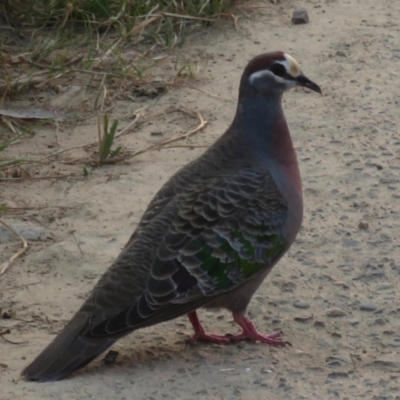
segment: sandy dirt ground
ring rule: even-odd
[[[17,183],[0,183],[1,194],[15,205],[65,207],[37,209],[5,220],[40,227],[49,231],[49,239],[29,243],[31,248],[0,280],[0,307],[5,311],[11,310],[11,319],[0,319],[0,329],[11,329],[5,337],[21,344],[12,344],[0,338],[0,399],[224,399],[400,399],[400,245],[400,141],[398,131],[400,120],[400,2],[396,0],[321,0],[299,1],[282,0],[276,4],[265,1],[257,8],[240,16],[236,31],[231,21],[222,21],[203,33],[188,40],[181,52],[200,67],[195,85],[221,99],[187,87],[170,91],[150,108],[154,113],[172,106],[183,106],[199,111],[209,123],[205,130],[193,136],[188,143],[198,147],[192,149],[184,147],[146,153],[125,164],[90,169],[87,177],[68,179],[28,180]],[[118,342],[113,348],[121,353],[115,365],[105,365],[101,357],[70,378],[60,382],[43,384],[24,382],[19,375],[24,366],[34,358],[72,316],[96,281],[107,268],[128,239],[149,201],[163,183],[180,167],[197,156],[225,130],[233,117],[240,75],[248,60],[259,53],[278,49],[286,51],[298,60],[305,74],[322,87],[323,97],[300,89],[287,93],[284,100],[285,110],[297,151],[304,184],[305,216],[302,229],[295,244],[256,293],[249,307],[249,313],[260,330],[267,332],[281,329],[293,346],[282,349],[248,343],[226,346],[202,344],[187,348],[185,341],[192,333],[187,318],[182,318],[137,332]],[[191,116],[173,113],[144,124],[138,129],[120,138],[118,142],[132,151],[186,132],[198,124]],[[43,156],[57,151],[54,128],[43,128],[34,136],[12,147],[13,154]],[[96,120],[89,119],[73,129],[63,126],[58,134],[61,150],[96,140]],[[208,330],[221,333],[238,331],[228,312],[201,312],[200,316]],[[125,126],[131,121],[125,116],[152,101],[145,98],[129,102],[119,102],[111,114]],[[78,149],[51,165],[53,174],[79,170],[82,166],[63,164],[62,160],[83,157],[86,152]],[[310,24],[293,26],[290,22],[292,10],[306,7],[310,16]],[[83,95],[78,91],[69,99],[59,99],[59,110],[71,114]],[[12,242],[0,247],[2,259],[19,249],[19,242]]]

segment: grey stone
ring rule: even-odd
[[[303,301],[297,300],[293,302],[293,306],[297,308],[306,309],[308,309],[310,307],[309,303]]]
[[[393,368],[400,369],[400,359],[382,358],[383,359],[378,359],[373,362],[374,365],[376,365]]]
[[[292,23],[295,24],[305,24],[309,22],[309,18],[308,13],[306,9],[298,9],[294,11],[292,17]]]
[[[313,319],[313,316],[311,315],[306,315],[302,316],[298,316],[293,319],[297,322],[303,323],[307,323]]]
[[[318,321],[320,320],[314,322],[314,326],[317,328],[324,328],[326,326],[324,321]]]
[[[11,223],[7,223],[26,240],[44,240],[48,239],[52,237],[51,233],[46,229],[40,226],[35,226],[31,224],[15,223]],[[14,241],[19,241],[18,237],[12,232],[4,226],[0,224],[0,243],[4,243]]]
[[[391,289],[393,288],[393,285],[392,284],[384,283],[385,284],[380,284],[376,289],[376,290],[381,291]]]
[[[359,309],[363,311],[366,311],[371,312],[376,310],[377,308],[377,306],[372,303],[362,303],[364,304],[360,304]]]
[[[328,379],[338,379],[347,378],[349,377],[348,373],[344,372],[333,372],[328,374]]]
[[[368,230],[369,226],[369,224],[367,222],[361,221],[358,226],[359,229],[362,230]]]
[[[346,315],[346,312],[341,309],[337,308],[332,308],[326,312],[326,316],[329,317],[334,317],[332,318],[338,317],[342,317]]]

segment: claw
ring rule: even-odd
[[[220,335],[213,334],[209,334],[205,333],[204,329],[201,324],[199,320],[196,312],[188,313],[188,317],[192,325],[195,332],[191,339],[186,342],[191,345],[192,345],[199,341],[210,342],[222,345],[223,344],[227,344],[231,341],[227,337]]]
[[[227,334],[225,336],[213,334],[206,334],[199,320],[196,312],[194,312],[187,314],[195,332],[192,338],[187,341],[187,344],[193,345],[195,343],[199,341],[203,341],[215,343],[221,345],[247,340],[248,341],[265,343],[272,346],[283,347],[287,345],[292,346],[290,342],[284,341],[280,339],[284,333],[281,330],[267,335],[258,332],[253,323],[245,316],[233,313],[233,317],[235,321],[243,330],[243,332],[237,335]]]
[[[231,342],[230,341],[227,337],[219,335],[213,334],[199,333],[195,333],[191,338],[187,340],[188,345],[193,345],[197,342],[201,341],[202,342],[208,342],[215,343],[221,345],[229,344]]]
[[[256,329],[254,325],[246,316],[240,315],[234,313],[233,316],[234,320],[240,325],[243,330],[242,334],[232,336],[231,341],[238,341],[247,340],[255,342],[257,341],[271,345],[271,346],[282,347],[286,346],[287,344],[291,345],[290,343],[279,339],[283,336],[283,332],[281,330],[267,335],[261,333]]]

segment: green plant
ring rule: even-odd
[[[11,144],[19,139],[25,135],[29,131],[24,131],[26,132],[23,132],[11,139],[3,141],[1,141],[0,142],[0,172],[6,168],[27,161],[26,159],[18,158],[4,158],[3,159],[2,154]],[[0,135],[0,141],[2,137],[4,135]]]
[[[103,133],[101,129],[100,116],[98,122],[98,158],[97,162],[98,166],[100,166],[106,163],[113,162],[120,153],[122,149],[122,146],[118,146],[116,149],[112,150],[117,129],[118,125],[118,120],[114,120],[110,129],[109,128],[109,118],[106,113],[103,118]]]

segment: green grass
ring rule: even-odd
[[[50,119],[44,119],[30,126],[30,127],[18,133],[14,136],[6,140],[4,131],[0,130],[0,180],[4,171],[13,166],[20,164],[34,161],[24,158],[12,158],[6,157],[6,151],[10,145],[27,135],[32,133],[38,128],[50,122]]]
[[[109,128],[109,118],[106,113],[103,118],[103,132],[102,134],[100,124],[98,128],[99,130],[98,134],[99,136],[98,141],[99,147],[98,160],[98,164],[101,165],[105,163],[109,160],[114,158],[121,152],[122,148],[120,145],[116,149],[112,150],[112,147],[114,143],[115,135],[117,130],[118,124],[118,120],[114,120],[110,129]]]
[[[0,133],[0,179],[1,177],[2,170],[4,170],[7,168],[21,163],[27,161],[26,159],[14,158],[11,159],[4,156],[6,149],[13,143],[21,138],[29,132],[27,131],[26,131],[19,134],[13,138],[8,140],[4,140],[3,138],[3,134]]]
[[[29,94],[29,98],[35,98],[39,92],[52,92],[57,87],[67,87],[72,81],[76,85],[84,86],[88,92],[93,94],[92,112],[104,109],[106,99],[110,104],[119,96],[126,96],[140,88],[163,82],[165,88],[170,88],[187,78],[194,79],[197,72],[190,59],[178,58],[171,76],[151,76],[152,67],[162,68],[162,58],[152,57],[163,53],[168,48],[182,45],[193,30],[206,27],[228,12],[235,0],[0,0],[0,107],[13,107],[9,100],[24,99],[23,94]],[[110,164],[126,159],[128,155],[119,148],[113,148],[117,125],[116,121],[109,127],[108,116],[105,115],[99,143],[97,165]],[[8,147],[17,140],[22,138],[28,131],[18,134],[12,139],[6,140],[0,130],[0,177],[10,168],[28,160],[7,158],[5,154]],[[114,97],[105,99],[103,93],[114,93]]]
[[[232,5],[233,0],[44,0],[1,0],[0,5],[0,25],[4,28],[0,37],[0,105],[2,99],[12,98],[15,94],[28,91],[38,86],[45,89],[47,81],[57,86],[60,77],[69,81],[78,77],[90,87],[95,88],[100,84],[109,84],[110,80],[127,79],[133,82],[142,80],[154,61],[146,55],[149,48],[156,51],[182,45],[193,30],[206,27],[226,13]],[[192,76],[190,65],[186,63],[176,76]],[[134,58],[125,55],[134,52]]]
[[[227,11],[231,5],[232,0],[69,0],[3,0],[0,10],[0,18],[7,22],[16,29],[37,28],[72,28],[74,31],[78,29],[97,31],[103,32],[111,27],[117,32],[124,34],[138,23],[148,16],[163,13],[167,13],[164,17],[165,28],[179,31],[182,21],[179,21],[179,16],[185,16],[201,18],[216,17]],[[160,30],[159,24],[156,30]],[[167,14],[178,14],[173,16]]]

